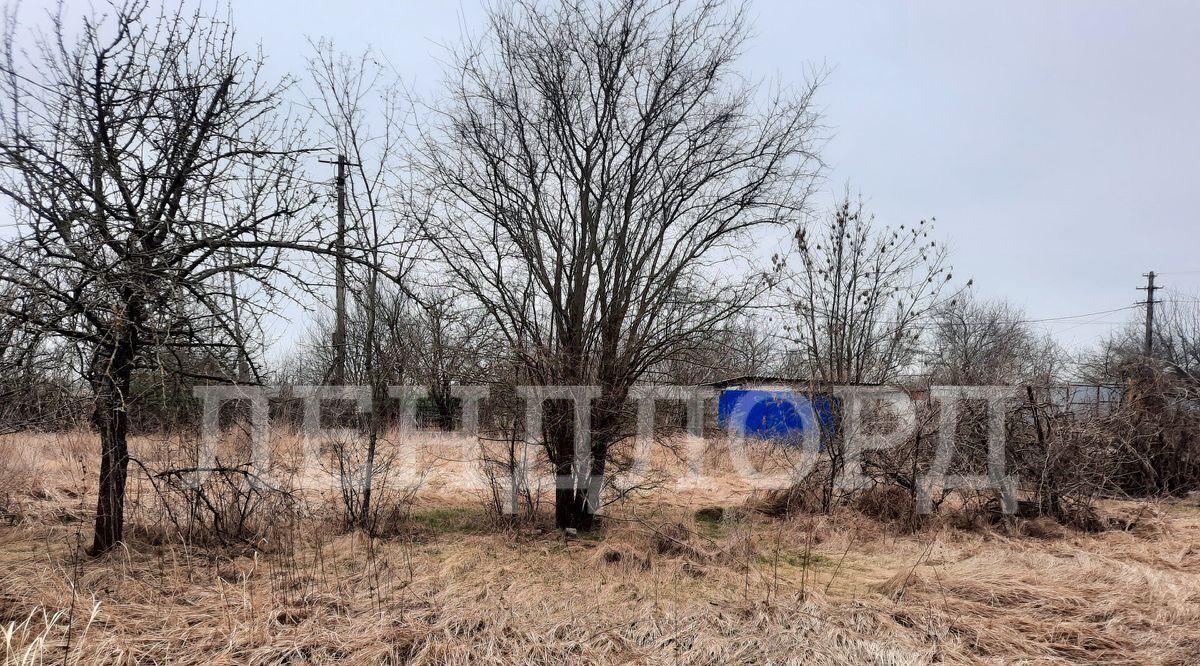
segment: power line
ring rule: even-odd
[[[1132,309],[1138,307],[1136,304],[1119,308],[1076,315],[1070,315],[1066,316],[1036,319],[1020,320],[1012,320],[1017,323],[1036,323],[1060,321],[1068,320],[1113,313]]]
[[[1098,320],[1086,322],[1076,322],[1072,320],[1126,311],[1139,308],[1143,303],[1136,303],[1127,306],[1106,310],[1070,315],[1029,319],[1025,318],[1005,318],[1001,317],[984,319],[974,319],[964,318],[955,323],[970,325],[988,326],[996,324],[1046,324],[1063,323],[1082,324],[1121,323],[1120,321],[1104,320]],[[751,309],[781,311],[794,309],[789,305],[761,305],[751,306]],[[892,319],[864,319],[856,318],[856,321],[877,324],[891,324],[896,322]],[[824,317],[835,316],[829,310],[811,309]]]

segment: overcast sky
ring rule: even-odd
[[[978,295],[1006,298],[1040,319],[1128,307],[1143,296],[1136,289],[1148,269],[1163,272],[1164,298],[1194,298],[1200,289],[1200,130],[1200,1],[1071,1],[943,2],[758,0],[752,4],[755,32],[742,67],[751,78],[800,83],[814,67],[831,71],[818,99],[831,135],[823,155],[830,165],[819,204],[829,205],[847,185],[864,196],[880,221],[896,225],[934,216],[939,236],[950,242],[957,275],[974,277]],[[261,42],[274,70],[301,73],[309,48],[304,37],[330,37],[345,51],[373,45],[417,91],[431,92],[439,81],[445,45],[482,26],[482,3],[392,0],[288,1],[233,2],[233,18],[244,43]],[[1040,325],[1073,348],[1096,339],[1113,325],[1141,315],[1131,311]]]
[[[880,221],[896,225],[934,216],[938,233],[950,242],[958,275],[974,277],[980,295],[1003,297],[1026,309],[1030,318],[1048,318],[1120,308],[1139,300],[1144,271],[1200,271],[1200,3],[1152,1],[898,2],[758,0],[751,5],[756,34],[742,62],[751,77],[800,82],[814,66],[831,70],[819,100],[832,135],[824,154],[830,165],[822,203],[831,203],[847,184],[864,195]],[[329,36],[346,49],[371,43],[419,90],[430,90],[439,82],[443,46],[482,24],[482,2],[327,1],[304,2],[257,2],[234,5],[235,19],[244,38],[260,40],[275,64],[291,67],[308,52],[302,35]],[[1140,314],[1130,311],[1041,325],[1072,347],[1094,339],[1116,323]],[[1200,292],[1200,272],[1165,276],[1159,281],[1186,298]]]

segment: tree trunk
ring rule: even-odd
[[[129,416],[127,405],[137,346],[137,329],[126,320],[112,330],[115,346],[99,348],[92,367],[92,385],[94,393],[94,407],[92,422],[99,435],[101,444],[101,462],[93,546],[88,550],[89,555],[97,556],[111,549],[123,539],[124,503],[129,458],[127,443]],[[140,314],[140,307],[135,298],[127,298],[128,312],[134,315]]]
[[[552,441],[550,449],[554,454],[553,462],[555,469],[555,528],[560,529],[576,529],[575,491],[573,487],[564,487],[563,480],[572,477],[574,470],[574,426],[570,408],[565,409],[549,407],[555,402],[548,402],[546,411],[548,418],[545,427],[546,436]]]
[[[455,424],[456,401],[448,381],[432,389],[429,396],[436,410],[436,418],[439,429],[444,432],[449,432],[453,431]]]
[[[590,488],[594,485],[602,487],[608,459],[608,450],[610,443],[616,440],[619,426],[619,415],[615,410],[607,411],[599,404],[593,404],[591,420],[593,427],[590,436],[591,448],[585,478],[577,478],[574,488],[556,489],[556,527],[560,529],[571,528],[583,531],[591,531],[597,527],[598,496],[594,507],[590,500]],[[568,412],[561,420],[570,426],[555,432],[558,457],[556,464],[556,475],[571,475],[573,471],[574,447],[573,419]]]
[[[574,416],[575,402],[566,400],[551,400],[546,403],[544,427],[544,435],[549,445],[548,449],[552,452],[556,478],[555,495],[555,528],[590,530],[592,525],[586,502],[586,487],[579,488],[580,479],[575,478],[575,420]],[[564,479],[573,479],[573,485],[565,486]]]
[[[577,489],[573,507],[575,512],[577,529],[585,531],[592,531],[596,526],[596,511],[598,507],[599,497],[597,497],[597,505],[593,506],[590,501],[590,488],[595,484],[602,486],[607,459],[607,444],[603,442],[593,442],[592,457],[590,463],[590,473],[586,481]]]
[[[99,434],[101,445],[101,459],[98,496],[95,520],[94,541],[87,554],[94,556],[99,555],[113,548],[123,537],[124,500],[129,460],[127,443],[128,413],[125,408],[124,399],[129,382],[129,373],[126,369],[124,378],[103,377],[100,381],[94,403],[93,424]]]
[[[578,529],[590,531],[597,527],[598,520],[597,515],[602,499],[601,495],[609,458],[608,452],[611,445],[621,440],[624,413],[622,408],[628,392],[624,390],[601,398],[592,404],[591,422],[592,426],[590,470],[587,480],[577,491],[575,502]],[[597,488],[595,498],[591,497],[591,487]]]

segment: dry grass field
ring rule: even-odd
[[[566,539],[539,521],[505,528],[472,493],[453,493],[431,474],[386,532],[374,539],[341,528],[333,498],[314,478],[294,484],[305,500],[304,518],[270,530],[260,543],[188,543],[172,537],[152,510],[152,490],[142,478],[131,486],[130,527],[125,547],[96,560],[79,556],[90,527],[95,472],[89,435],[27,435],[2,443],[0,546],[0,653],[5,664],[177,663],[196,664],[536,663],[797,664],[1050,663],[1191,664],[1200,659],[1200,509],[1194,501],[1154,505],[1110,504],[1104,510],[1125,517],[1123,528],[1086,534],[1039,520],[988,524],[945,514],[914,530],[876,519],[879,509],[847,507],[831,515],[770,518],[744,509],[745,492],[733,486],[681,494],[667,488],[613,506],[601,534]],[[157,442],[138,440],[134,452],[152,458]]]

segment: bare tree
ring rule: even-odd
[[[1048,336],[1039,335],[1031,329],[1020,310],[1003,301],[978,301],[966,293],[937,307],[933,314],[925,354],[926,369],[932,383],[947,385],[990,385],[1028,383],[1043,386],[1049,385],[1062,370],[1062,353]]]
[[[1152,332],[1154,358],[1150,363],[1173,372],[1194,382],[1200,381],[1200,297],[1167,291],[1168,297],[1156,302],[1155,325]],[[1093,349],[1081,354],[1078,364],[1079,373],[1089,381],[1100,383],[1117,383],[1125,378],[1127,365],[1145,363],[1143,346],[1145,331],[1140,311],[1135,316],[1104,339]]]
[[[621,436],[628,390],[647,370],[739,312],[761,286],[745,282],[739,264],[757,228],[795,222],[803,212],[819,161],[813,151],[817,119],[810,102],[816,85],[770,95],[743,80],[733,67],[748,34],[744,11],[718,1],[650,0],[575,0],[550,5],[525,0],[491,10],[486,36],[454,54],[447,99],[439,101],[423,164],[435,202],[426,219],[429,235],[457,280],[495,320],[508,352],[516,357],[529,380],[545,384],[598,385],[602,395],[591,404],[591,461],[574,470],[573,429],[568,407],[548,404],[544,442],[561,484],[556,493],[556,525],[588,529],[593,523],[587,492],[602,485],[610,445]]]
[[[891,383],[916,370],[920,355],[920,343],[934,310],[949,298],[945,288],[952,278],[946,249],[928,238],[931,225],[923,221],[894,228],[878,225],[861,200],[853,201],[848,193],[819,226],[798,225],[792,256],[776,257],[777,282],[795,319],[784,326],[784,337],[789,346],[783,366],[787,374],[809,381],[811,392],[824,391],[831,385]],[[819,474],[820,508],[829,512],[838,499],[835,484],[845,468],[848,439],[893,422],[890,409],[863,419],[860,433],[851,433],[840,426],[823,448]],[[778,495],[785,501],[802,489],[798,486]],[[788,260],[798,262],[798,267],[788,267]],[[840,413],[840,402],[832,408]]]
[[[707,335],[693,341],[692,345],[678,349],[675,355],[655,369],[651,374],[655,380],[678,385],[697,385],[744,375],[766,375],[778,371],[780,352],[777,336],[763,326],[761,321],[745,317],[740,317],[710,331]]]
[[[1155,346],[1158,355],[1180,374],[1191,378],[1192,382],[1200,382],[1200,299],[1194,294],[1177,294],[1172,291],[1167,291],[1168,298],[1159,306],[1160,312],[1156,315]]]
[[[412,353],[412,377],[417,383],[427,387],[430,401],[436,413],[437,423],[442,430],[453,430],[458,402],[452,393],[454,385],[488,380],[488,368],[493,362],[497,340],[489,317],[484,309],[460,303],[460,295],[446,290],[426,290],[422,295],[420,306],[414,307],[404,335],[398,342],[405,345]]]
[[[912,227],[902,224],[896,229],[878,225],[859,199],[856,203],[847,196],[816,231],[801,225],[794,236],[800,266],[791,272],[780,262],[781,281],[797,320],[788,327],[788,336],[795,345],[790,363],[793,374],[827,384],[884,383],[894,380],[917,360],[920,339],[932,311],[948,297],[944,289],[952,277],[946,250],[928,237],[931,226],[922,220]]]
[[[6,313],[28,326],[72,345],[84,360],[81,369],[93,395],[92,422],[101,439],[101,460],[93,555],[108,550],[122,538],[127,468],[130,460],[126,440],[132,403],[131,380],[139,369],[162,369],[198,379],[225,381],[236,376],[237,368],[217,367],[210,371],[167,361],[174,353],[202,349],[221,357],[220,351],[240,349],[246,340],[242,333],[280,293],[277,278],[291,275],[282,253],[297,249],[320,250],[303,215],[315,197],[300,181],[298,150],[302,129],[278,114],[286,84],[265,79],[261,60],[237,51],[231,26],[194,14],[179,13],[155,19],[146,1],[112,6],[107,16],[89,16],[76,31],[57,19],[48,38],[38,38],[30,56],[15,42],[16,22],[7,22],[0,72],[5,84],[0,97],[0,192],[17,205],[20,236],[4,249],[2,279],[21,293],[6,305]],[[240,283],[254,285],[255,300],[229,287]]]

